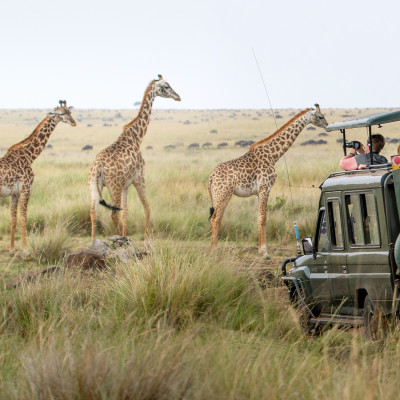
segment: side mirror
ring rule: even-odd
[[[303,254],[306,255],[313,255],[314,253],[314,249],[312,241],[313,240],[309,237],[305,238],[302,239]]]

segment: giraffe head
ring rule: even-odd
[[[70,125],[75,126],[76,126],[76,122],[75,121],[72,117],[71,112],[72,107],[67,107],[66,102],[66,100],[59,100],[59,106],[53,109],[53,111],[49,112],[48,115],[53,116],[58,116],[59,120],[59,121],[70,124]]]
[[[154,81],[156,91],[156,95],[161,97],[174,99],[176,101],[181,101],[181,100],[180,96],[176,93],[161,75],[157,75],[159,79]]]
[[[310,118],[309,123],[311,123],[317,126],[325,129],[328,124],[328,123],[325,118],[320,109],[319,104],[315,104],[316,110],[312,109],[309,114]]]

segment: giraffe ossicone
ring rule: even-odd
[[[10,205],[11,211],[11,233],[10,252],[14,249],[15,232],[17,221],[17,213],[18,205],[20,205],[20,211],[22,238],[22,247],[26,250],[26,231],[27,207],[34,178],[34,174],[31,165],[40,154],[44,148],[51,134],[59,122],[63,122],[76,127],[76,123],[72,117],[71,113],[64,100],[60,105],[52,110],[39,124],[29,137],[10,147],[4,157],[0,158],[0,197],[11,197]]]
[[[254,195],[258,195],[258,219],[259,253],[268,258],[265,236],[266,232],[266,220],[267,204],[270,191],[276,179],[275,164],[291,146],[304,127],[310,123],[325,129],[328,124],[317,103],[315,109],[308,108],[302,111],[295,116],[272,135],[253,144],[247,153],[240,157],[217,165],[209,176],[208,189],[211,200],[210,217],[212,228],[211,248],[216,247],[218,240],[218,233],[224,212],[232,196],[247,197]]]
[[[180,97],[162,76],[158,75],[158,80],[151,81],[145,91],[138,114],[134,119],[123,127],[123,132],[114,143],[104,149],[96,156],[89,173],[89,188],[91,200],[91,236],[93,241],[95,235],[98,205],[100,204],[112,210],[112,220],[117,234],[126,236],[128,215],[127,198],[128,187],[133,184],[144,207],[145,221],[145,241],[149,241],[150,208],[146,196],[144,170],[145,163],[140,150],[141,143],[147,131],[153,104],[156,97],[172,98],[176,101],[181,101]],[[102,191],[104,187],[108,188],[111,198],[112,205],[108,205],[102,197]],[[119,224],[119,212],[122,208],[122,233]]]

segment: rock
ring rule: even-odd
[[[100,253],[104,256],[106,255],[108,248],[108,247],[107,243],[104,242],[96,238],[95,238],[90,246],[87,247],[87,249]]]
[[[88,248],[82,248],[74,251],[69,251],[66,255],[64,259],[64,266],[67,268],[75,266],[79,267],[83,269],[106,268],[105,260],[105,256],[102,252],[91,250]]]

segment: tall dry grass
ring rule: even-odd
[[[174,398],[207,399],[268,398],[335,399],[394,398],[397,393],[396,378],[398,374],[400,330],[396,327],[381,342],[367,342],[358,331],[328,330],[320,337],[312,338],[305,336],[299,326],[294,311],[286,304],[285,291],[280,287],[272,287],[262,290],[250,269],[243,268],[242,260],[233,251],[221,251],[216,255],[207,255],[199,245],[166,243],[152,257],[131,265],[121,265],[99,275],[82,275],[72,271],[0,293],[1,314],[0,325],[1,366],[0,371],[0,397],[6,399],[65,399]]]
[[[400,329],[394,324],[383,341],[366,342],[360,330],[327,329],[320,337],[307,337],[302,331],[295,312],[288,306],[286,289],[279,284],[279,269],[260,279],[257,255],[247,252],[246,247],[257,244],[256,198],[233,198],[226,211],[221,228],[219,250],[211,254],[208,250],[210,231],[208,212],[210,205],[207,190],[207,176],[218,163],[240,156],[245,150],[233,147],[236,139],[261,139],[275,130],[272,118],[253,110],[218,110],[177,112],[160,111],[155,113],[143,146],[146,163],[147,192],[152,213],[151,220],[154,254],[134,263],[114,264],[101,273],[83,273],[71,270],[10,289],[5,284],[10,277],[40,264],[60,263],[65,250],[72,246],[90,244],[89,194],[87,188],[87,172],[96,153],[115,139],[120,131],[118,127],[103,128],[103,118],[111,118],[117,111],[75,110],[81,123],[75,130],[60,126],[52,135],[53,150],[44,152],[34,164],[36,177],[28,210],[29,245],[33,260],[6,256],[9,239],[9,199],[0,200],[0,399],[173,399],[177,398],[194,399],[295,399],[384,399],[397,397]],[[335,169],[342,153],[332,133],[326,138],[328,144],[321,147],[300,147],[300,142],[314,137],[318,131],[305,131],[277,166],[278,178],[269,198],[267,224],[267,244],[292,243],[293,221],[297,222],[302,236],[313,235],[319,195],[318,185]],[[0,110],[3,142],[10,145],[23,138],[34,117],[34,111],[18,114]],[[144,219],[142,207],[132,187],[129,193],[128,233],[139,246],[143,239]],[[109,211],[100,208],[97,229],[100,237],[114,233]],[[186,145],[195,142],[213,141],[214,149],[189,151]],[[327,112],[328,121],[339,120],[343,109]],[[85,144],[94,144],[93,153],[81,153],[80,148]],[[124,110],[119,124],[123,125],[134,112]],[[215,144],[224,141],[230,143],[226,150],[215,150]],[[384,136],[395,136],[394,131],[384,125]],[[280,251],[273,257],[276,263],[287,256]],[[163,145],[176,144],[175,150],[164,151]],[[364,140],[363,132],[350,138]],[[288,120],[289,110],[281,110],[281,114]],[[394,151],[394,145],[388,145],[386,155]],[[154,150],[145,150],[146,145],[152,145]]]

